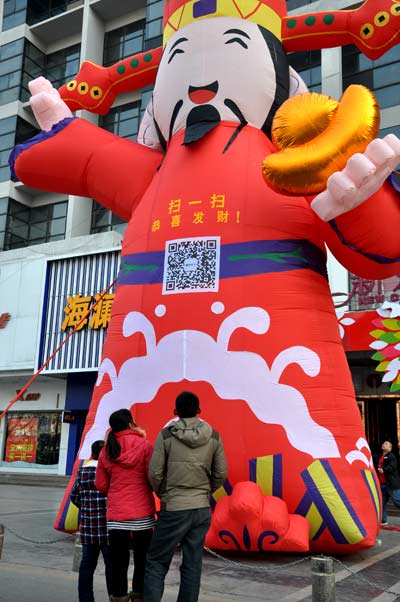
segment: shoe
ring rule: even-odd
[[[131,602],[135,602],[138,601],[143,600],[143,594],[144,593],[131,591],[130,594],[130,598]]]
[[[380,526],[387,526],[390,524],[387,522],[382,522],[381,521]]]
[[[130,599],[130,594],[126,594],[126,595],[119,597],[115,597],[117,596],[110,595],[109,600],[111,602],[130,602],[131,598]]]

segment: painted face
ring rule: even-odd
[[[228,17],[218,17],[193,23],[176,32],[167,43],[158,72],[153,96],[154,118],[164,139],[168,141],[173,134],[185,128],[194,132],[194,136],[189,142],[201,137],[221,120],[237,122],[244,125],[248,123],[261,129],[278,97],[281,103],[288,95],[288,66],[284,63],[285,77],[283,86],[277,82],[275,65],[266,41],[258,25],[245,20]],[[202,133],[200,123],[206,129]]]

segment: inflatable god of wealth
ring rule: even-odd
[[[339,101],[309,91],[288,63],[287,52],[355,43],[369,58],[377,58],[399,42],[400,2],[391,0],[367,1],[357,9],[288,17],[284,0],[168,0],[164,11],[164,47],[128,58],[107,69],[85,62],[78,76],[57,92],[43,77],[30,83],[32,106],[43,132],[14,150],[11,161],[18,178],[33,188],[93,198],[128,221],[113,311],[76,468],[89,457],[91,442],[104,437],[111,411],[127,406],[152,439],[171,418],[175,394],[189,388],[201,399],[202,416],[221,433],[229,463],[229,481],[213,497],[218,500],[207,542],[213,547],[252,550],[305,550],[344,553],[375,544],[380,515],[380,494],[342,345],[327,278],[325,244],[350,272],[371,278],[385,278],[400,273],[400,198],[389,178],[400,158],[400,141],[392,134],[379,141],[379,109],[372,92],[360,86],[350,86]],[[117,94],[154,83],[154,93],[142,122],[137,143],[115,136],[70,113],[80,108],[106,114]],[[76,529],[76,509],[69,504],[67,492],[55,528]]]

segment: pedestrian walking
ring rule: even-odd
[[[200,412],[198,396],[190,392],[183,392],[176,398],[175,411],[179,419],[162,430],[157,438],[153,455],[150,464],[150,479],[154,489],[161,501],[161,506],[151,545],[147,557],[144,592],[144,602],[160,602],[164,589],[164,580],[169,568],[176,546],[180,544],[182,555],[180,587],[177,602],[197,602],[199,594],[204,540],[211,522],[210,501],[210,494],[223,484],[227,475],[227,466],[222,442],[219,434],[208,423],[196,417]]]
[[[392,443],[387,440],[382,443],[382,454],[378,461],[378,474],[382,495],[382,520],[381,525],[384,526],[388,525],[387,514],[387,504],[390,498],[391,498],[396,507],[400,508],[400,476],[398,470],[398,466],[396,457],[392,452]]]
[[[107,591],[111,594],[111,562],[106,523],[106,496],[98,491],[95,486],[95,476],[99,455],[104,445],[104,441],[98,440],[91,445],[91,458],[84,466],[79,469],[78,474],[70,494],[71,500],[80,510],[80,538],[82,546],[82,557],[79,570],[78,585],[78,592],[79,602],[94,602],[93,583],[94,573],[96,569],[100,552],[101,552],[104,560]]]
[[[155,518],[155,502],[148,476],[149,464],[153,449],[143,430],[136,426],[129,410],[121,409],[111,414],[109,420],[111,430],[108,434],[106,446],[100,454],[95,481],[96,487],[107,496],[107,527],[110,541],[112,578],[110,602],[125,602],[142,599],[146,553],[150,544]],[[132,581],[132,591],[128,594],[128,573],[131,547],[133,548],[134,570]]]

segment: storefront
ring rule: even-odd
[[[378,454],[383,440],[388,439],[392,440],[394,452],[398,454],[400,439],[400,276],[381,281],[368,280],[350,275],[350,292],[341,297],[342,304],[350,305],[351,311],[338,315],[343,334],[343,340],[351,371],[359,408],[363,418],[367,439],[374,454]],[[339,294],[333,297],[339,300]]]
[[[2,458],[0,464],[0,471],[5,472],[14,472],[18,471],[32,473],[37,472],[49,474],[65,474],[69,428],[63,428],[63,413],[65,402],[66,383],[65,379],[53,379],[42,377],[35,381],[31,388],[20,400],[15,403],[2,421],[0,427],[0,441],[2,441]],[[26,379],[11,381],[2,384],[2,399],[11,400],[25,384]]]
[[[1,273],[2,291],[0,303],[0,414],[34,374],[40,334],[41,313],[46,276],[46,260],[39,254],[33,258],[26,259],[23,249],[2,254],[0,265]],[[42,472],[60,474],[65,474],[66,452],[68,429],[62,429],[62,413],[64,408],[66,385],[65,378],[51,378],[40,376],[20,400],[13,405],[0,423],[0,472]]]
[[[66,387],[65,402],[63,418],[63,429],[68,428],[68,437],[65,474],[71,474],[75,458],[78,451],[94,387],[115,293],[113,287],[107,290],[117,276],[119,265],[119,250],[112,250],[108,252],[89,254],[83,257],[64,257],[48,262],[40,346],[38,357],[38,365],[43,364],[60,345],[65,337],[78,325],[77,330],[42,372],[50,377],[65,377]],[[94,308],[85,319],[84,317],[90,308]]]
[[[0,307],[0,413],[25,385],[35,371],[42,366],[79,322],[86,311],[92,307],[117,276],[119,264],[119,249],[107,252],[51,259],[41,256],[28,262],[18,258],[2,264],[2,274],[8,277],[11,286],[5,288]],[[114,297],[114,290],[110,289],[76,331],[45,368],[28,390],[10,409],[0,424],[0,472],[16,472],[66,475],[71,473],[74,460],[79,447],[91,398]]]

